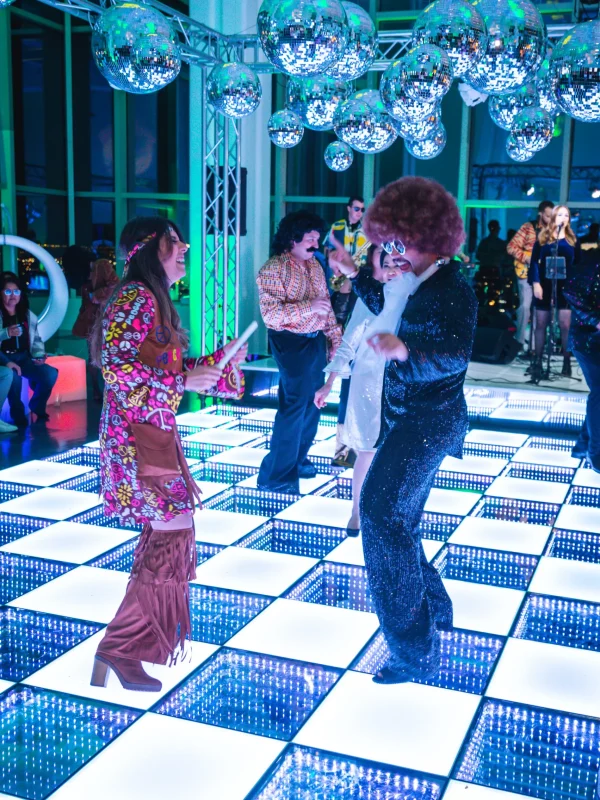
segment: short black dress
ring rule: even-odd
[[[552,242],[542,245],[537,240],[533,248],[528,276],[529,284],[540,283],[543,291],[543,299],[540,300],[534,297],[534,307],[541,310],[550,310],[550,305],[552,293],[552,280],[546,277],[546,258],[555,256],[564,257],[566,264],[567,280],[557,280],[557,309],[568,309],[569,305],[563,294],[563,287],[574,275],[575,267],[580,255],[580,247],[578,242],[573,246],[563,237],[558,242],[558,246],[556,250],[556,242]]]

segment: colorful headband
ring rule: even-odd
[[[128,253],[125,259],[125,263],[124,265],[126,270],[130,262],[135,255],[148,243],[153,240],[156,236],[156,232],[154,232],[145,237],[142,241],[136,243]]]

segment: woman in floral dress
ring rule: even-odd
[[[142,661],[164,664],[173,662],[180,654],[191,629],[188,581],[195,577],[196,556],[193,515],[199,492],[188,470],[174,420],[184,391],[207,392],[227,380],[232,368],[229,364],[224,374],[215,365],[233,343],[210,356],[197,359],[182,358],[189,341],[168,293],[171,285],[185,276],[185,255],[188,249],[177,226],[163,218],[139,218],[131,220],[124,228],[119,245],[125,258],[125,271],[91,337],[91,354],[106,383],[100,429],[102,495],[106,517],[117,517],[121,526],[143,525],[125,597],[97,650],[91,684],[104,687],[111,668],[125,688],[143,691],[160,691],[161,683],[144,672]],[[237,363],[245,357],[247,348],[242,348],[235,357]]]

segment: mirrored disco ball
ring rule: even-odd
[[[177,37],[169,20],[153,8],[132,3],[109,7],[95,22],[92,35],[92,52],[97,67],[112,87],[132,93],[143,94],[154,92],[171,83],[178,75],[181,68],[181,57]]]
[[[265,43],[271,21],[271,14],[273,10],[278,4],[280,0],[263,0],[257,16],[257,31],[261,46],[264,50]]]
[[[0,9],[5,8],[11,5],[16,0],[0,0]]]
[[[304,128],[299,117],[287,108],[273,113],[268,122],[268,133],[271,140],[275,145],[284,148],[290,148],[296,146],[302,139],[304,132]]]
[[[306,127],[318,131],[331,130],[333,126],[333,119],[335,111],[339,104],[348,98],[349,92],[347,84],[341,81],[324,75],[304,78],[289,78],[287,85],[287,107],[299,116]]]
[[[438,102],[447,92],[452,84],[453,77],[450,59],[444,50],[433,45],[425,44],[409,50],[402,60],[402,75],[406,93],[412,98],[421,102]]]
[[[327,70],[327,74],[339,80],[344,81],[354,80],[366,73],[375,59],[377,50],[377,34],[375,24],[367,12],[360,6],[348,0],[341,0],[347,18],[348,28],[348,41],[340,59],[331,67]]]
[[[325,150],[324,157],[325,162],[330,169],[337,172],[345,171],[352,165],[354,157],[352,148],[347,144],[341,141],[337,141],[329,144]]]
[[[440,112],[438,108],[433,113],[421,120],[416,121],[405,119],[395,119],[395,126],[399,135],[406,139],[416,141],[421,141],[431,137],[438,128],[441,122]]]
[[[397,135],[394,123],[382,102],[378,92],[374,90],[358,91],[338,107],[334,116],[334,130],[339,139],[360,152],[368,154],[380,152],[388,148],[396,139]]]
[[[339,0],[280,0],[271,11],[270,18],[266,21],[264,38],[261,42],[265,55],[275,67],[286,74],[304,76],[321,74],[336,63],[342,57],[348,38],[346,14]]]
[[[254,112],[259,105],[262,94],[262,88],[257,75],[247,65],[235,62],[216,65],[209,75],[207,87],[208,100],[217,111],[229,117],[239,118],[244,117]]]
[[[415,45],[430,44],[439,47],[446,52],[451,61],[454,77],[459,78],[474,66],[486,46],[487,37],[483,20],[478,11],[469,3],[464,0],[437,0],[425,8],[418,18],[413,29],[413,41]]]
[[[548,58],[544,59],[536,77],[536,87],[538,94],[538,103],[541,108],[552,116],[556,116],[560,111],[556,94],[556,77],[551,73],[549,68],[550,62]]]
[[[516,145],[525,150],[536,152],[542,149],[550,143],[554,128],[554,123],[550,115],[538,107],[522,109],[516,117],[513,126],[511,134]]]
[[[405,140],[405,145],[408,152],[416,158],[420,160],[427,160],[438,156],[444,148],[446,143],[446,131],[444,126],[440,123],[439,127],[430,138],[421,141],[415,140]]]
[[[499,95],[491,97],[488,104],[488,108],[490,116],[494,123],[504,130],[508,131],[512,130],[515,118],[519,112],[524,108],[538,105],[538,97],[535,85],[531,84],[527,84],[512,94],[508,95]]]
[[[585,122],[600,122],[600,19],[598,19],[576,25],[555,47],[550,62],[550,70],[556,81],[556,94],[559,105],[565,112],[577,120]]]
[[[483,18],[488,35],[488,39],[484,52],[473,68],[465,76],[466,82],[479,91],[489,94],[502,94],[514,91],[531,79],[539,67],[545,50],[545,35],[544,24],[538,10],[530,0],[474,0],[473,4]]]
[[[435,112],[436,102],[424,102],[413,98],[408,95],[403,79],[403,69],[402,58],[389,65],[383,74],[380,85],[380,96],[388,112],[397,119],[421,120]]]
[[[525,162],[530,160],[535,153],[522,147],[517,143],[512,135],[507,136],[506,149],[509,156],[512,160],[519,162]]]

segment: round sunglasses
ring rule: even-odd
[[[401,239],[397,239],[390,242],[382,242],[381,246],[385,252],[390,255],[393,255],[395,249],[401,256],[406,252],[406,248]]]
[[[3,292],[6,297],[9,297],[13,295],[16,297],[20,297],[22,293],[20,289],[4,289]]]

